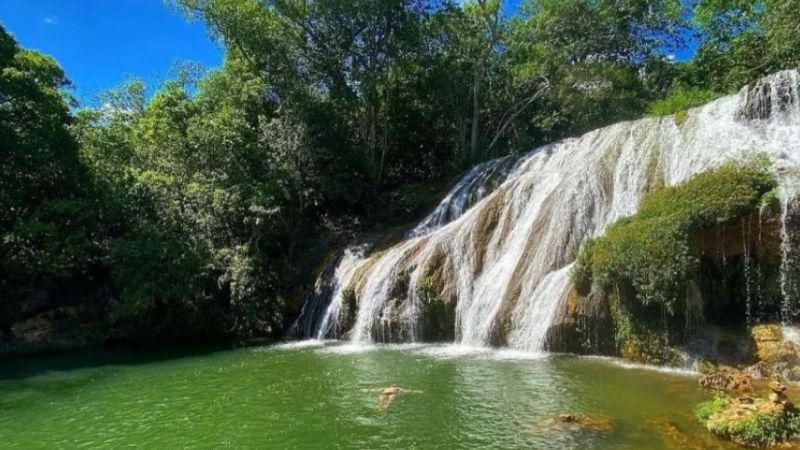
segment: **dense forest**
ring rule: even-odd
[[[327,254],[359,232],[400,226],[420,216],[446,182],[478,162],[517,152],[625,119],[676,113],[732,92],[768,73],[800,65],[800,4],[795,0],[526,0],[515,15],[504,15],[500,0],[474,0],[462,5],[446,0],[178,0],[169,4],[189,20],[202,21],[226,50],[224,65],[211,71],[185,63],[155,92],[136,79],[102,95],[95,105],[80,105],[72,98],[68,76],[51,57],[20,47],[10,31],[0,26],[0,211],[0,346],[26,330],[17,325],[41,317],[60,321],[79,339],[234,338],[280,335],[299,311],[298,287],[308,284]]]

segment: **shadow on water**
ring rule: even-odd
[[[0,380],[17,380],[51,372],[62,372],[111,366],[129,366],[149,364],[179,359],[205,356],[217,352],[232,350],[232,345],[210,344],[186,344],[160,345],[148,344],[134,345],[130,344],[108,345],[55,353],[32,354],[8,356],[0,359]]]

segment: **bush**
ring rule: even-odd
[[[674,91],[669,95],[662,99],[654,101],[648,106],[648,113],[653,116],[664,116],[676,114],[676,120],[682,122],[681,116],[685,119],[685,114],[687,110],[695,107],[701,106],[720,96],[712,91],[695,89],[679,89]]]

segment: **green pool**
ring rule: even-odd
[[[269,347],[215,351],[205,349],[107,350],[0,362],[0,447],[7,448],[365,448],[412,448],[435,449],[462,448],[606,449],[729,448],[708,435],[693,419],[692,406],[711,395],[697,388],[694,376],[621,366],[612,360],[556,356],[537,359],[511,352],[470,350],[444,346],[410,346],[362,348],[333,343],[307,343]],[[552,422],[560,413],[591,417],[605,425],[586,428]],[[379,406],[379,388],[393,384],[421,392],[399,393],[389,405]]]

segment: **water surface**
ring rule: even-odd
[[[333,343],[321,344],[307,343],[269,347],[218,351],[165,350],[157,353],[130,350],[98,351],[3,362],[0,371],[0,441],[4,448],[119,448],[128,446],[154,448],[483,448],[588,449],[728,448],[695,423],[691,406],[711,395],[697,387],[695,376],[624,367],[611,360],[562,356],[536,357],[528,354],[437,346],[354,347]],[[565,413],[590,415],[612,421],[613,430],[593,430],[547,425],[552,417]],[[378,389],[391,384],[422,392],[401,394],[388,406],[380,407]]]

